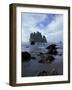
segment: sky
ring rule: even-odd
[[[41,32],[41,34],[46,36],[47,42],[57,42],[57,43],[61,41],[63,41],[63,14],[55,14],[41,13],[30,13],[22,12],[21,15],[21,27],[22,31],[21,29],[22,33],[21,31],[22,35],[22,43],[25,42],[29,42],[30,33],[34,32],[38,32],[36,31]]]

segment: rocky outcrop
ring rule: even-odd
[[[43,35],[39,32],[35,33],[36,32],[30,34],[30,44],[34,45],[36,42],[45,43],[47,43],[46,37],[45,36],[41,36]]]
[[[56,44],[52,44],[50,45],[45,49],[48,49],[48,52],[46,53],[53,55],[57,55],[58,53],[56,46]]]
[[[38,62],[41,63],[50,63],[54,60],[55,60],[54,56],[50,55],[44,56],[46,55],[43,56],[42,54],[42,57],[40,61]]]
[[[22,61],[29,61],[31,58],[31,54],[27,52],[22,52]]]

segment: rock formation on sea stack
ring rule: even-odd
[[[34,45],[36,43],[47,43],[46,37],[44,35],[42,36],[43,35],[39,32],[34,33],[36,32],[30,34],[30,37],[29,41],[30,39],[30,44]]]

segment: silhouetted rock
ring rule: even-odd
[[[50,55],[49,55],[45,57],[40,60],[39,63],[50,63],[55,59],[54,56]]]
[[[57,55],[58,54],[57,50],[50,49],[48,52],[48,54]]]
[[[58,53],[56,46],[56,44],[52,44],[50,45],[45,49],[48,49],[48,53],[47,51],[48,54],[57,55]]]
[[[41,36],[43,35],[39,32],[35,33],[36,32],[30,34],[30,38],[29,41],[30,39],[30,44],[33,45],[36,43],[47,43],[46,37],[45,36]]]
[[[47,43],[46,37],[44,36],[43,35],[42,42]]]
[[[56,46],[56,44],[52,44],[50,45],[45,49],[57,49]]]
[[[54,56],[50,55],[47,56],[45,61],[50,63],[51,62],[55,59]]]
[[[31,41],[31,45],[35,45],[35,42],[33,41]]]
[[[22,61],[28,61],[32,58],[31,57],[30,53],[26,52],[22,52]]]

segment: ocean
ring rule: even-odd
[[[22,62],[22,69],[21,67],[22,71],[21,76],[24,77],[29,77],[38,76],[39,73],[43,71],[46,71],[48,76],[49,74],[50,76],[50,71],[51,73],[54,69],[57,73],[57,75],[63,75],[63,45],[59,43],[56,43],[56,45],[58,49],[57,48],[58,54],[58,55],[54,56],[55,60],[54,60],[50,63],[39,63],[39,62],[41,58],[42,57],[37,54],[43,53],[44,54],[48,52],[49,51],[45,48],[48,46],[52,44],[52,43],[41,44],[31,45],[28,43],[23,43],[21,47],[21,51],[23,52],[27,52],[31,54],[32,57],[35,57],[35,59],[31,59],[30,61],[26,62]],[[59,55],[60,53],[62,55]]]

